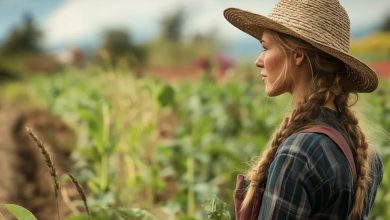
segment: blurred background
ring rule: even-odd
[[[263,86],[253,63],[262,46],[254,39],[230,25],[223,17],[223,10],[228,7],[236,7],[262,14],[268,14],[277,1],[246,0],[242,1],[226,0],[51,0],[0,0],[0,167],[3,177],[0,181],[0,203],[14,203],[29,209],[40,219],[54,220],[58,215],[63,219],[86,219],[86,211],[77,191],[65,174],[71,172],[83,186],[94,219],[221,219],[233,217],[232,196],[236,175],[245,171],[250,160],[261,152],[275,128],[293,107],[289,96],[283,96],[270,99],[263,94]],[[374,93],[360,95],[354,109],[359,113],[361,125],[382,156],[385,166],[385,174],[370,219],[390,219],[390,180],[388,174],[390,170],[390,1],[341,0],[349,14],[351,22],[351,53],[364,61],[376,71],[380,79],[380,86]],[[44,141],[56,168],[61,186],[56,199],[49,171],[39,150],[24,131],[27,125]],[[7,211],[0,209],[8,219]]]

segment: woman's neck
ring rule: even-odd
[[[295,107],[297,107],[297,105],[301,104],[303,100],[304,95],[304,91],[300,90],[295,90],[293,94],[292,92],[292,96]],[[323,106],[335,111],[337,111],[337,110],[336,106],[334,102],[334,98],[333,96],[329,98]]]

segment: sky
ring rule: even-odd
[[[4,39],[11,27],[21,22],[22,16],[27,12],[31,13],[44,32],[44,45],[51,48],[73,47],[81,44],[88,45],[97,44],[105,28],[112,27],[120,27],[130,30],[135,40],[141,42],[155,37],[159,32],[159,25],[163,17],[181,8],[185,11],[186,18],[185,33],[189,35],[196,33],[207,33],[211,31],[226,42],[239,42],[250,45],[249,41],[250,37],[236,29],[225,20],[222,14],[224,9],[230,7],[235,7],[266,15],[270,12],[277,0],[0,0],[0,40]],[[341,0],[341,4],[345,7],[350,16],[352,36],[356,38],[380,25],[386,15],[390,15],[390,0]]]

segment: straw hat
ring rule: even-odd
[[[349,54],[350,34],[350,23],[348,15],[345,10],[337,0],[280,0],[273,9],[270,15],[266,17],[261,15],[235,8],[229,8],[224,11],[225,18],[232,24],[243,31],[260,40],[264,30],[271,30],[290,35],[303,40],[311,44],[320,50],[337,58],[346,64],[346,73],[345,88],[351,92],[372,92],[378,87],[378,79],[376,73],[365,64]]]

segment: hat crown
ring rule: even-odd
[[[271,13],[268,17],[273,20],[310,39],[321,44],[326,45],[335,49],[348,53],[350,41],[350,21],[347,13],[337,0],[280,0],[273,9]]]

